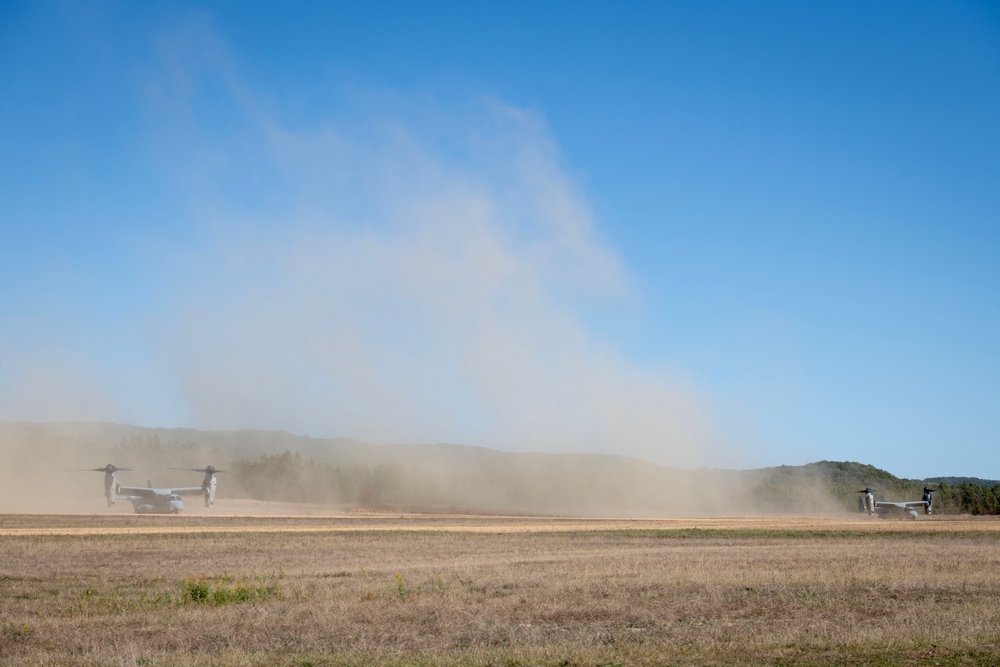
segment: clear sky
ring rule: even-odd
[[[215,429],[258,428],[387,442],[455,442],[513,450],[617,452],[677,466],[751,467],[843,459],[870,463],[901,476],[966,475],[1000,479],[1000,6],[993,2],[288,2],[4,2],[0,7],[0,420],[82,419]]]

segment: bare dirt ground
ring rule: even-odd
[[[671,531],[686,530],[715,531],[847,531],[861,533],[1000,533],[1000,521],[996,517],[948,516],[922,516],[916,520],[880,519],[861,514],[841,514],[822,516],[742,516],[669,518],[655,519],[500,516],[357,511],[329,509],[305,505],[245,502],[238,505],[235,513],[232,507],[223,507],[220,512],[176,515],[137,515],[127,512],[92,514],[0,514],[0,535],[101,535],[267,532],[425,531],[515,533],[595,531]]]
[[[220,505],[211,511],[173,516],[140,516],[129,513],[0,515],[0,665],[372,665],[619,666],[637,665],[1000,665],[1000,521],[994,518],[931,516],[912,521],[882,520],[859,515],[653,519],[607,519],[350,512],[343,509]]]

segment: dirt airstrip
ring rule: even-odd
[[[922,516],[916,520],[885,520],[863,515],[846,514],[823,516],[743,516],[664,518],[657,519],[494,516],[444,514],[362,513],[342,512],[326,514],[256,514],[226,513],[224,507],[221,512],[163,516],[134,514],[123,512],[95,514],[0,514],[0,536],[61,535],[119,535],[142,534],[323,532],[384,531],[495,533],[589,532],[596,531],[781,531],[804,532],[901,533],[1000,533],[1000,520],[994,517],[949,516]]]

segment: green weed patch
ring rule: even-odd
[[[196,604],[221,605],[261,600],[277,597],[281,595],[283,573],[275,574],[253,574],[236,576],[226,573],[209,576],[203,574],[197,577],[189,577],[182,582],[183,595],[182,602]]]

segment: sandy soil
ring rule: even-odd
[[[788,531],[843,531],[873,533],[903,532],[908,533],[963,533],[1000,532],[1000,517],[940,516],[921,517],[916,520],[887,520],[852,514],[820,516],[743,516],[664,518],[654,519],[543,517],[354,512],[345,509],[252,504],[224,507],[217,512],[166,516],[119,513],[87,514],[0,514],[0,535],[51,535],[228,533],[245,532],[272,533],[374,531],[427,531],[483,533],[511,533],[634,530],[694,530],[717,531],[748,530]]]

